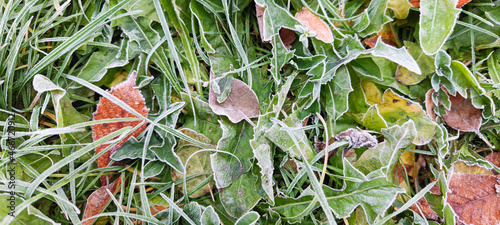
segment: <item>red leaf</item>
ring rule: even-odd
[[[470,2],[472,0],[459,0],[457,3],[456,8],[459,8],[466,4]],[[420,7],[420,0],[411,0],[410,3],[411,5],[412,3],[413,7]]]
[[[145,100],[141,93],[134,84],[138,73],[134,70],[126,81],[113,87],[109,93],[123,101],[145,117],[147,117],[149,110],[145,105]],[[121,118],[136,118],[138,117],[125,110],[108,99],[103,97],[101,98],[96,111],[93,115],[93,120],[95,121],[104,119]],[[128,126],[135,127],[143,121],[127,121],[125,122],[101,123],[92,126],[93,133],[92,135],[94,142],[105,136],[111,133]],[[98,158],[98,164],[99,168],[106,167],[110,161],[110,156],[132,136],[136,137],[146,128],[147,124],[146,123],[138,129],[118,143],[110,150]],[[110,144],[104,144],[97,146],[96,153],[98,153],[107,147]],[[101,182],[103,186],[107,184],[105,176],[101,176]]]
[[[104,207],[111,198],[110,194],[105,190],[108,189],[112,193],[117,192],[121,184],[121,177],[120,177],[110,184],[106,186],[102,186],[102,187],[94,191],[88,198],[84,213],[82,220],[84,220],[90,217],[97,215],[102,211]],[[91,225],[98,218],[93,218],[82,222],[82,225]]]

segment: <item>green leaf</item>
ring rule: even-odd
[[[405,46],[407,47],[410,54],[416,61],[422,72],[422,74],[420,75],[410,71],[404,67],[398,66],[395,79],[404,85],[411,85],[416,84],[420,82],[427,77],[427,76],[435,71],[434,61],[433,58],[427,55],[423,52],[421,47],[419,44],[405,41]]]
[[[83,68],[77,76],[77,77],[81,78],[90,82],[97,82],[101,80],[104,76],[106,74],[107,70],[111,68],[122,67],[128,63],[127,58],[121,58],[120,56],[121,52],[117,49],[109,48],[99,48],[99,50],[93,53]],[[122,45],[127,46],[126,41],[123,41]],[[122,49],[122,51],[126,51],[126,49]]]
[[[46,77],[42,75],[36,75],[33,80],[33,87],[37,92],[42,93],[48,91],[50,91],[52,95],[52,100],[55,110],[56,120],[58,127],[64,127],[70,125],[88,121],[89,117],[81,114],[73,107],[69,98],[65,95],[67,91],[56,85],[50,80]]]
[[[139,142],[135,137],[131,137],[128,141],[123,144],[111,157],[112,159],[116,161],[120,161],[126,159],[139,159],[143,157],[143,148],[145,139],[143,139]],[[148,150],[143,158],[149,160],[154,160],[155,156],[153,152],[152,152],[149,147]],[[157,136],[153,136],[152,140],[151,138],[150,144],[157,143],[161,143],[158,137]]]
[[[214,178],[217,188],[224,188],[229,186],[234,181],[240,177],[240,175],[244,173],[250,169],[251,165],[250,161],[253,157],[253,153],[249,142],[253,135],[253,130],[251,126],[246,123],[233,124],[225,120],[220,120],[219,122],[223,132],[223,135],[217,144],[217,149],[231,154],[217,152],[210,156],[212,168],[214,174]]]
[[[257,212],[251,211],[246,213],[242,216],[236,221],[235,225],[253,225],[257,223],[260,217],[260,216]]]
[[[223,205],[227,213],[232,216],[238,218],[242,216],[246,213],[250,211],[258,202],[262,198],[259,194],[258,178],[250,173],[244,173],[228,187],[224,188],[219,194]]]
[[[258,5],[265,8],[263,19],[264,28],[263,30],[262,41],[271,41],[272,37],[279,34],[279,30],[283,27],[296,31],[301,30],[306,30],[306,28],[287,10],[278,5],[272,0],[257,0],[256,3]]]
[[[342,218],[348,218],[354,210],[360,205],[365,210],[368,223],[373,224],[376,219],[381,217],[392,204],[398,194],[404,192],[404,189],[387,181],[385,177],[377,177],[371,178],[366,176],[354,167],[344,157],[343,164],[344,177],[355,178],[346,180],[342,189],[333,189],[327,186],[323,185],[323,189],[325,193],[328,204],[337,217]],[[276,199],[276,205],[269,208],[289,218],[292,218],[301,213],[315,208],[319,205],[314,198],[313,193],[302,194],[298,199],[286,198],[281,197]]]
[[[278,123],[274,123],[274,124],[265,134],[266,137],[280,148],[289,154],[292,158],[301,159],[301,151],[308,161],[312,159],[316,154],[311,145],[310,141],[308,140],[304,130],[298,129],[292,129],[302,127],[302,122],[297,119],[298,112],[287,117],[283,122],[285,124],[289,127],[283,129]],[[298,141],[298,145],[295,144],[294,139]],[[291,139],[290,135],[295,136]],[[288,131],[284,129],[291,129]]]
[[[395,125],[389,128],[383,129],[381,131],[384,136],[385,140],[384,142],[378,144],[375,148],[366,150],[354,164],[355,167],[365,174],[369,175],[371,173],[378,170],[384,174],[389,175],[392,173],[392,168],[399,158],[402,153],[401,149],[407,147],[414,140],[417,133],[414,122],[410,120],[401,126]]]
[[[201,225],[219,225],[220,223],[220,219],[218,215],[212,206],[207,206],[209,207],[206,207],[201,216]]]
[[[389,0],[388,4],[388,8],[392,9],[394,12],[396,18],[399,19],[404,19],[408,16],[409,10],[412,6],[407,0]]]
[[[347,67],[341,66],[337,71],[333,79],[323,86],[323,90],[325,101],[325,110],[329,116],[336,120],[345,113],[348,109],[348,105],[349,93],[354,90],[351,85],[350,76]]]
[[[210,153],[206,151],[199,151],[203,149],[202,148],[192,145],[192,143],[182,140],[180,140],[177,147],[176,153],[182,162],[186,169],[184,174],[180,172],[176,171],[172,171],[172,179],[173,181],[184,179],[189,176],[193,175],[202,174],[186,181],[181,185],[177,186],[181,189],[185,183],[186,185],[186,191],[189,192],[202,183],[206,180],[211,173],[210,158]],[[194,139],[204,143],[211,144],[211,140],[202,134],[200,134],[195,131],[185,128],[179,131]],[[193,198],[197,198],[209,193],[212,188],[212,184],[207,184],[189,196],[189,197]]]
[[[278,35],[274,36],[273,35],[272,42],[273,48],[272,50],[273,56],[271,59],[271,66],[269,70],[271,73],[275,82],[275,85],[279,85],[281,82],[281,70],[284,65],[293,57],[295,50],[289,51],[284,45]]]
[[[372,55],[385,58],[390,60],[396,63],[417,74],[423,74],[419,66],[415,60],[408,52],[404,47],[398,49],[394,47],[383,42],[380,36],[376,45],[373,50]]]
[[[454,0],[420,0],[420,14],[419,42],[424,52],[428,55],[434,55],[443,45],[453,30],[454,27],[461,9],[455,9],[456,1]]]
[[[16,195],[12,195],[5,193],[0,194],[0,204],[5,207],[0,208],[0,218],[3,218],[13,216],[13,220],[10,224],[16,225],[29,224],[45,225],[56,224],[53,220],[49,218],[41,212],[35,207],[30,205],[27,210],[26,208],[20,212],[16,209],[12,215],[9,214],[13,211],[10,209],[11,205],[14,209],[18,205],[24,200],[20,197]],[[11,203],[15,203],[14,207]]]
[[[378,1],[371,1],[370,4],[366,10],[364,10],[368,12],[368,16],[370,20],[370,23],[367,28],[359,32],[360,36],[364,37],[376,32],[380,31],[383,25],[391,21],[391,19],[385,15],[385,14],[389,0],[380,0]]]
[[[496,50],[488,59],[487,64],[488,62],[488,70],[490,77],[491,80],[496,84],[500,84],[500,50]]]

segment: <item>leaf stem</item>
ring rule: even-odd
[[[328,153],[329,149],[328,150],[329,145],[328,140],[329,142],[329,138],[327,125],[325,121],[321,115],[317,112],[316,113],[316,114],[322,123],[324,127],[325,139],[325,143],[326,145],[325,150],[324,163],[322,173],[322,175],[319,183],[321,187],[322,183],[323,184],[327,168],[328,157]]]

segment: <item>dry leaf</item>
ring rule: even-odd
[[[458,0],[456,7],[456,8],[460,8],[464,5],[470,2],[472,0]],[[420,0],[411,0],[410,3],[414,7],[420,7]]]
[[[108,185],[101,187],[93,192],[88,198],[84,213],[82,220],[84,220],[95,215],[99,214],[111,198],[107,191],[108,189],[112,193],[117,192],[121,184],[121,176],[115,180],[115,181]],[[90,225],[98,218],[93,218],[82,222],[82,225]]]
[[[435,121],[436,116],[434,110],[434,104],[432,99],[432,95],[434,91],[435,90],[431,89],[426,93],[425,98],[425,102],[426,112],[429,117],[434,121]]]
[[[263,22],[263,18],[265,10],[265,8],[260,6],[256,4],[256,13],[258,26],[261,39],[262,40],[264,40],[264,30],[263,32],[264,27]],[[268,43],[270,41],[264,41],[264,43]]]
[[[145,99],[135,85],[137,73],[135,70],[126,81],[113,87],[109,93],[123,101],[145,117],[147,117],[149,110],[145,105]],[[125,110],[108,99],[103,97],[100,100],[96,112],[93,113],[94,121],[105,119],[120,118],[138,118],[135,115]],[[92,125],[93,134],[92,135],[94,142],[105,136],[122,128],[129,126],[136,126],[143,121],[128,121],[124,122],[103,123]],[[98,158],[98,164],[99,168],[106,167],[110,161],[110,156],[132,136],[137,137],[146,128],[147,124],[145,123],[141,127],[125,138],[117,144],[110,150]],[[96,153],[98,153],[107,147],[110,144],[104,144],[97,146]],[[101,182],[103,186],[107,184],[105,175],[101,177]]]
[[[295,32],[292,30],[282,27],[279,32],[279,36],[284,45],[287,49],[291,49],[291,43],[295,42],[296,37]],[[256,13],[258,26],[261,39],[262,40],[264,40],[264,30],[263,32],[264,26],[264,20],[263,22],[264,16],[265,8],[260,6],[256,4]],[[265,43],[269,43],[271,41],[262,41]]]
[[[461,131],[468,132],[475,132],[486,144],[492,148],[495,148],[488,141],[479,131],[481,124],[482,118],[482,114],[481,110],[474,107],[471,100],[463,98],[458,92],[456,96],[448,95],[451,102],[451,106],[450,111],[446,110],[446,115],[442,116],[445,122],[450,126]]]
[[[309,31],[317,32],[316,33],[316,38],[326,43],[332,43],[333,41],[333,36],[331,31],[329,27],[325,22],[305,8],[303,8],[303,9],[296,13],[295,16],[297,20],[298,20],[307,27]]]
[[[458,216],[459,220],[468,224],[480,225],[489,224],[500,224],[500,196],[497,191],[497,188],[499,184],[499,176],[491,175],[461,174],[453,173],[449,186],[450,191],[447,196],[447,200],[450,205]]]
[[[217,102],[217,95],[213,89],[210,85],[209,98],[209,106],[215,113],[219,115],[223,115],[227,116],[232,123],[237,123],[244,119],[245,120],[255,127],[255,124],[249,119],[260,116],[259,103],[257,97],[254,91],[247,85],[243,82],[237,79],[233,79],[233,83],[231,85],[231,90],[227,97],[225,101],[221,103]],[[214,79],[213,71],[211,71],[211,79]]]
[[[295,41],[296,37],[295,32],[292,30],[285,28],[281,28],[279,34],[281,40],[286,48],[289,49],[292,47],[291,44],[292,43]]]
[[[349,129],[334,136],[335,140],[340,140],[347,139],[349,142],[349,148],[358,148],[362,147],[373,148],[377,146],[378,142],[376,138],[372,135],[371,135],[366,131],[349,128]]]
[[[371,48],[374,48],[376,44],[379,37],[381,37],[382,41],[387,44],[397,47],[396,42],[396,37],[392,28],[392,25],[388,23],[389,24],[384,25],[381,30],[377,33],[377,35],[371,37],[364,40],[363,43],[367,45]]]
[[[436,212],[432,210],[430,206],[425,198],[420,198],[416,204],[412,205],[412,210],[418,213],[428,219],[430,219],[436,221],[440,223],[442,222],[442,219],[438,216]]]

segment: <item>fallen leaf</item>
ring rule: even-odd
[[[147,117],[149,110],[145,105],[145,100],[141,93],[134,84],[138,73],[134,70],[126,81],[112,88],[108,93],[112,94],[123,101],[145,117]],[[93,115],[93,121],[116,118],[136,118],[138,117],[117,105],[110,100],[103,97],[100,100],[96,110]],[[144,121],[120,121],[122,122],[104,123],[92,125],[92,135],[94,142],[105,136],[122,128],[129,126],[134,127]],[[98,164],[99,168],[106,167],[110,161],[110,156],[132,136],[136,137],[146,128],[147,124],[145,122],[143,125],[118,143],[110,150],[98,158]],[[96,153],[98,153],[107,147],[110,144],[103,144],[96,147]],[[103,186],[107,184],[106,176],[101,176],[101,182]]]
[[[215,113],[219,115],[223,115],[227,116],[232,123],[237,123],[244,119],[245,120],[255,127],[255,124],[249,119],[260,116],[259,103],[257,97],[255,93],[248,85],[241,81],[237,79],[233,79],[231,86],[231,90],[227,97],[225,101],[221,103],[217,102],[217,96],[211,85],[209,93],[209,106]],[[211,71],[211,80],[213,80],[215,75]]]
[[[112,193],[118,192],[122,180],[119,176],[115,181],[108,185],[103,186],[96,190],[91,194],[87,200],[87,202],[82,220],[82,225],[91,225],[98,218],[94,218],[86,220],[84,220],[88,218],[100,214],[104,207],[108,202],[112,198],[107,191],[108,189]]]
[[[295,33],[293,30],[288,29],[284,27],[281,27],[279,34],[281,40],[286,48],[288,49],[292,48],[290,44],[294,42],[296,38]],[[258,26],[261,39],[264,43],[268,43],[271,41],[263,41],[265,40],[264,35],[264,13],[266,9],[266,8],[263,7],[256,4],[256,13]]]
[[[497,191],[500,183],[500,176],[496,175],[482,175],[467,173],[459,173],[453,172],[449,185],[450,192],[447,195],[447,201],[453,209],[457,215],[459,220],[467,224],[481,225],[486,224],[500,224],[500,196]]]
[[[281,28],[279,34],[281,40],[286,48],[289,49],[291,48],[291,44],[295,41],[296,37],[295,32],[292,30],[285,28]]]
[[[379,37],[381,37],[381,40],[385,43],[393,46],[396,47],[396,46],[395,42],[390,39],[386,37],[384,37],[384,34],[378,34],[376,35],[371,37],[364,40],[363,39],[363,43],[370,47],[370,48],[374,48],[377,42]]]
[[[297,20],[298,20],[307,27],[309,31],[316,32],[316,38],[326,43],[332,43],[333,41],[333,36],[331,31],[329,27],[325,22],[305,8],[303,8],[303,9],[296,13],[295,16]]]
[[[338,134],[339,135],[334,135],[335,140],[340,140],[347,139],[349,142],[349,148],[358,148],[362,147],[373,148],[377,146],[378,142],[376,138],[372,135],[370,135],[367,131],[350,128],[345,131]]]
[[[445,122],[451,127],[461,131],[468,132],[475,132],[486,144],[492,148],[495,148],[489,142],[479,131],[481,125],[482,119],[482,114],[481,110],[474,107],[472,103],[471,99],[466,99],[462,97],[458,92],[455,96],[449,95],[451,106],[450,110],[446,110],[446,115],[442,115]]]
[[[194,145],[190,142],[181,139],[178,143],[176,153],[186,167],[186,177],[199,174],[203,174],[204,175],[197,176],[186,181],[186,189],[188,192],[195,188],[199,185],[205,181],[212,172],[210,161],[210,152],[201,152],[197,153],[201,148]],[[186,128],[179,130],[183,133],[192,138],[201,142],[213,145],[212,141],[206,136],[188,128]],[[191,198],[197,198],[202,196],[208,193],[212,190],[213,186],[211,183],[209,183],[190,195],[188,196]],[[184,174],[175,170],[172,170],[172,181],[182,180],[184,178]],[[183,184],[177,185],[177,189],[178,187],[181,192],[183,189]],[[189,161],[186,166],[186,160],[190,157]]]
[[[436,212],[432,210],[430,206],[425,198],[420,198],[416,204],[412,205],[412,210],[418,213],[428,219],[430,219],[438,222],[442,222],[442,219],[438,216]]]
[[[435,121],[436,115],[434,111],[434,104],[432,99],[432,95],[434,91],[435,90],[431,89],[426,93],[425,98],[425,102],[426,112],[428,116],[433,120],[431,121]]]
[[[457,8],[459,8],[466,4],[470,2],[472,0],[458,0],[456,7]],[[420,0],[411,0],[410,3],[414,7],[420,7]]]
[[[264,40],[264,27],[263,23],[265,8],[256,4],[256,12],[257,20],[259,31],[261,38],[261,40]],[[270,41],[263,41],[264,43],[268,43]]]
[[[498,167],[500,167],[500,152],[494,152],[496,153],[492,153],[486,156],[485,159],[492,163],[494,165]],[[493,170],[493,174],[498,174],[497,172]]]

